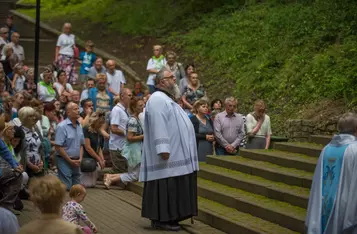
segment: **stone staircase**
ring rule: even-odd
[[[313,173],[321,150],[330,140],[332,136],[320,136],[316,135],[310,137],[310,142],[276,142],[271,150],[241,150],[241,157],[229,156],[224,157],[208,156],[206,163],[201,163],[198,175],[199,213],[197,219],[213,227],[228,233],[260,234],[265,233],[277,234],[300,233],[305,233],[304,223]],[[142,195],[143,183],[131,183],[127,188],[135,193]]]

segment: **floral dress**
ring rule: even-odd
[[[81,220],[93,231],[93,229],[96,229],[96,226],[94,224],[88,217],[82,206],[78,203],[72,200],[73,201],[69,201],[63,206],[62,211],[62,219],[69,222],[74,224],[80,226],[79,224]]]
[[[188,103],[193,106],[194,103],[198,100],[205,96],[205,89],[203,85],[202,84],[195,90],[190,87],[186,85],[183,96],[185,96]]]
[[[27,157],[27,161],[36,166],[40,164],[42,160],[41,153],[40,155],[41,140],[37,132],[29,129],[23,126],[22,127],[22,128],[25,134],[25,142],[26,146],[25,150],[25,154]],[[30,172],[28,167],[27,168],[30,177],[35,174]]]

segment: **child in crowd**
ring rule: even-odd
[[[43,177],[32,179],[29,188],[30,194],[30,198],[36,207],[40,210],[41,214],[40,218],[32,221],[21,227],[18,234],[49,234],[47,233],[56,234],[79,234],[83,233],[81,229],[77,226],[73,224],[67,222],[61,219],[60,214],[60,209],[65,197],[66,193],[66,187],[56,176],[48,175]]]
[[[80,204],[84,199],[86,195],[86,190],[83,185],[76,184],[78,185],[73,185],[70,190],[69,195],[71,199],[71,201],[69,201],[63,206],[62,211],[62,216],[63,220],[70,222],[74,224],[79,225],[80,220],[81,220],[88,226],[84,227],[81,227],[84,232],[84,233],[88,234],[92,233],[91,230],[94,233],[98,233],[96,227],[93,222],[91,222],[89,218],[87,216],[83,208]]]
[[[24,90],[24,86],[26,79],[24,74],[24,70],[22,65],[20,64],[16,64],[13,69],[14,73],[14,74],[12,82],[12,89],[16,91],[17,92]]]
[[[96,59],[96,54],[93,52],[94,44],[91,40],[88,40],[85,45],[85,52],[81,52],[79,58],[81,64],[79,77],[81,82],[82,86],[85,85],[87,78],[86,79],[89,70],[93,65]]]

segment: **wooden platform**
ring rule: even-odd
[[[98,233],[113,234],[123,233],[127,234],[132,233],[172,233],[163,231],[151,229],[149,220],[141,218],[141,211],[137,206],[141,201],[141,197],[129,191],[116,189],[114,190],[105,190],[101,188],[87,189],[87,195],[82,204],[89,218],[94,222],[98,229]],[[24,225],[39,216],[39,212],[35,210],[31,202],[29,201],[24,201],[25,208],[20,215],[17,215],[20,225]],[[177,233],[188,233],[183,230]]]

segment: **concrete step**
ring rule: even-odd
[[[308,188],[310,188],[312,181],[313,173],[291,168],[285,168],[271,163],[253,160],[237,156],[207,156],[207,164],[213,165],[221,167],[228,169],[239,171],[248,174],[253,175],[264,178],[268,180],[285,183],[286,184]]]
[[[275,223],[283,227],[296,231],[300,233],[304,232],[304,222],[306,211],[307,210],[287,203],[271,199],[241,190],[222,185],[221,184],[198,178],[198,194],[199,196],[219,203],[228,207],[234,208],[241,212],[247,213],[270,222]]]
[[[265,234],[279,234],[298,233],[286,228],[280,226],[257,217],[251,215],[247,213],[241,212],[235,209],[210,200],[202,197],[198,198],[199,213],[197,219],[213,227],[221,230],[227,233],[259,234],[267,233]],[[142,195],[143,187],[143,183],[130,183],[127,188],[137,194]]]
[[[285,151],[273,150],[254,150],[240,149],[240,156],[254,160],[267,162],[275,164],[284,167],[293,168],[310,172],[314,172],[317,162],[317,158],[312,157],[300,154],[290,153]]]
[[[324,146],[319,144],[308,143],[298,142],[284,142],[280,143],[275,143],[274,145],[274,149],[275,149],[288,152],[301,154],[313,157],[319,157],[320,153]]]
[[[311,135],[310,137],[310,141],[313,143],[317,144],[326,145],[330,142],[333,136],[325,135]]]
[[[309,189],[301,187],[293,186],[282,183],[276,182],[259,177],[247,174],[237,171],[226,169],[224,168],[206,164],[200,164],[200,170],[198,174],[200,178],[207,180],[237,189],[241,190],[258,195],[264,196],[268,198],[291,204],[291,205],[300,207],[306,209],[307,207],[309,196]]]

